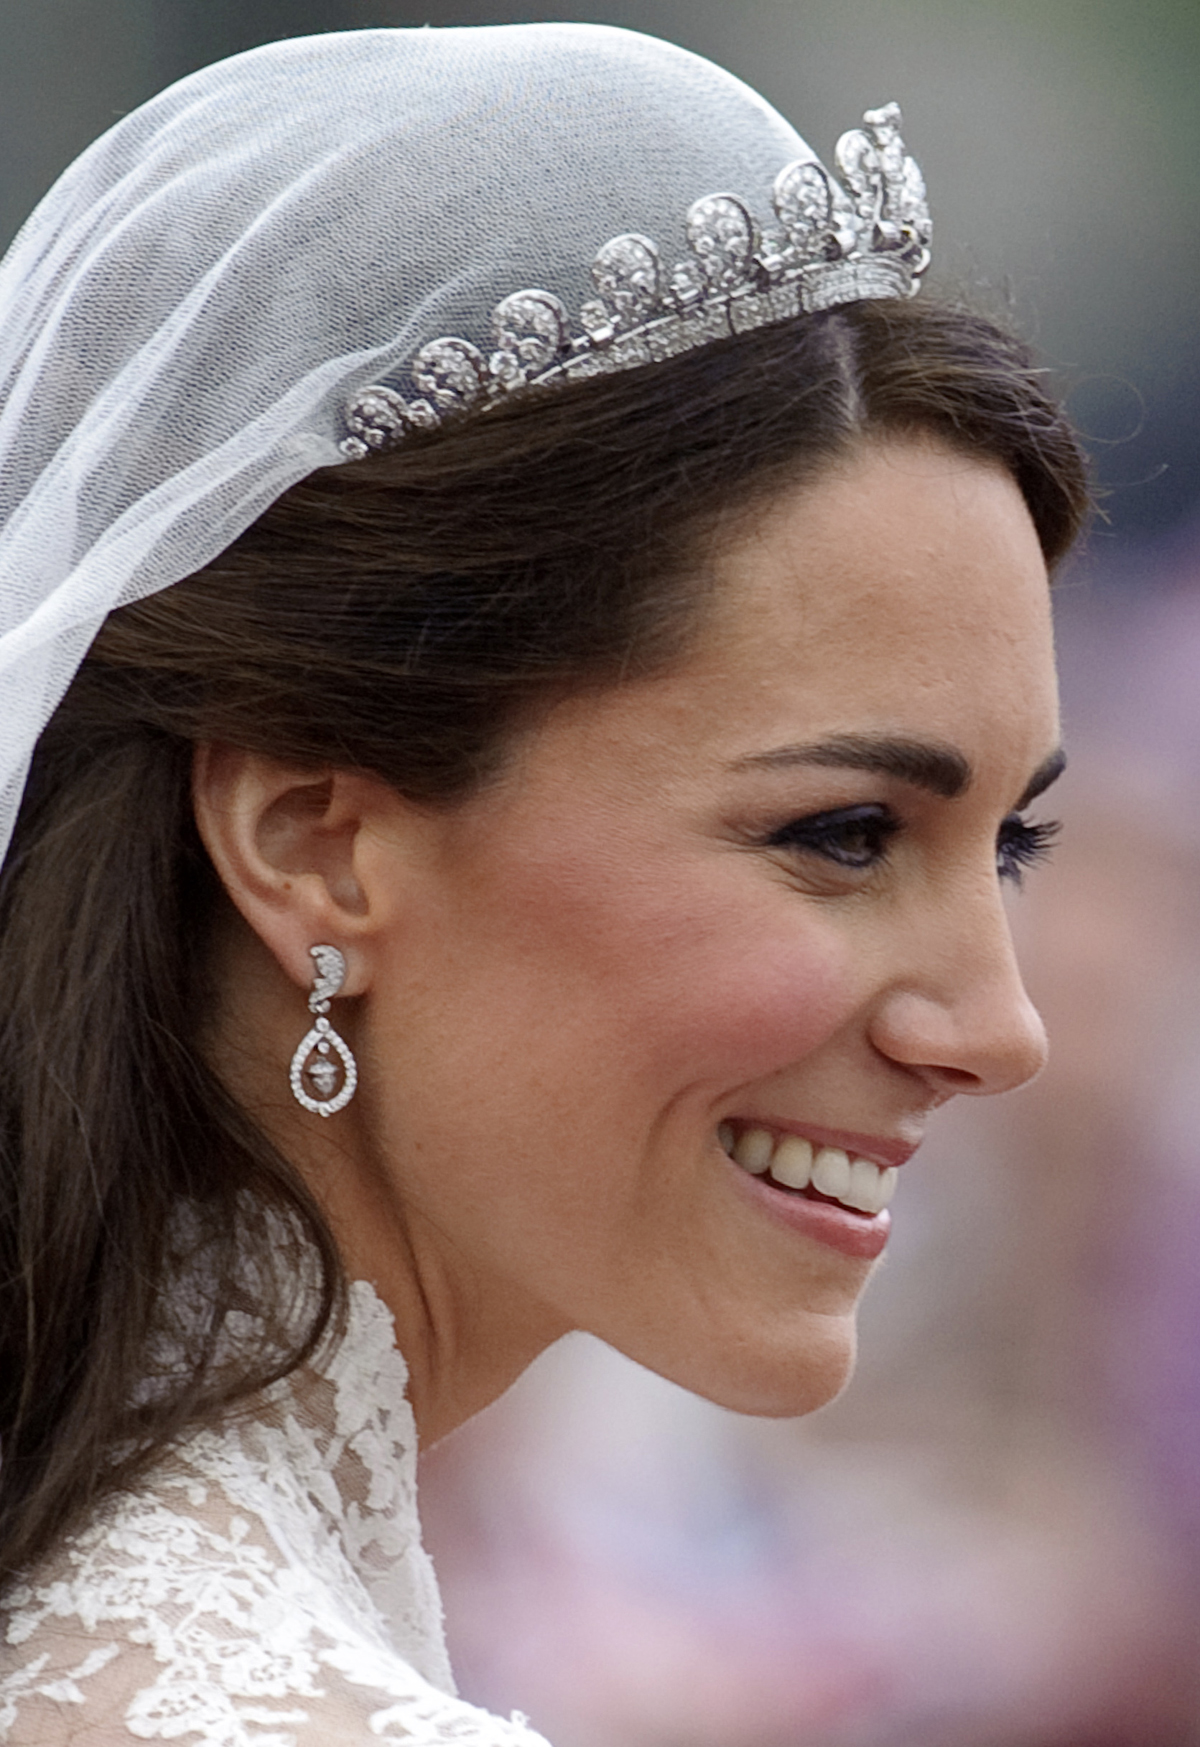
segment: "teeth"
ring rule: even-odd
[[[774,1148],[773,1136],[764,1129],[751,1128],[745,1131],[737,1141],[732,1154],[738,1164],[750,1173],[757,1175],[765,1173],[770,1165]]]
[[[776,1181],[797,1190],[807,1187],[812,1177],[813,1169],[813,1148],[810,1142],[799,1137],[788,1135],[780,1141],[770,1161],[770,1172]]]
[[[771,1131],[753,1126],[738,1133],[734,1124],[722,1122],[718,1129],[718,1138],[726,1153],[749,1174],[762,1175],[769,1171],[773,1181],[795,1191],[809,1186],[851,1208],[873,1216],[891,1204],[899,1172],[895,1167],[883,1168],[865,1158],[849,1156],[843,1149],[828,1147],[815,1150],[811,1142],[797,1135],[785,1135],[777,1141]]]
[[[870,1213],[877,1212],[876,1201],[881,1174],[870,1162],[856,1157],[850,1164],[848,1189],[844,1198],[849,1205]]]
[[[823,1194],[839,1200],[847,1200],[850,1192],[851,1178],[851,1167],[848,1155],[839,1148],[822,1148],[814,1159],[812,1178],[813,1186]]]
[[[845,1198],[848,1204],[870,1214],[880,1211],[880,1197],[882,1181],[882,1174],[871,1162],[860,1158],[856,1158],[851,1162],[849,1190]]]

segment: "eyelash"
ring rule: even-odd
[[[1014,812],[1002,821],[997,841],[997,869],[1000,878],[1020,888],[1026,870],[1048,861],[1062,826],[1058,821],[1030,823]]]
[[[904,828],[891,809],[871,804],[832,810],[788,822],[767,839],[768,846],[817,854],[843,867],[867,870],[885,858],[889,841]],[[997,839],[996,865],[999,878],[1020,887],[1026,870],[1047,860],[1060,830],[1059,822],[1030,823],[1015,811],[1001,822]]]
[[[836,809],[793,820],[774,832],[767,840],[768,846],[815,853],[846,868],[866,869],[885,857],[888,842],[901,828],[900,821],[889,809],[873,804]]]

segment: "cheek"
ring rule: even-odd
[[[731,917],[727,928],[708,937],[681,936],[669,957],[674,972],[671,998],[646,1001],[641,1016],[643,1046],[661,1068],[669,1065],[682,1081],[724,1087],[755,1080],[798,1064],[821,1049],[852,1017],[858,1004],[860,972],[843,936],[826,921],[799,914],[784,928],[773,915],[755,928],[752,917]],[[643,963],[651,962],[648,944]]]
[[[862,964],[836,914],[783,887],[749,860],[669,853],[612,855],[595,843],[565,855],[561,843],[530,845],[518,836],[521,852],[487,857],[488,878],[443,887],[417,939],[408,936],[397,956],[396,983],[403,992],[383,1047],[405,1088],[405,1106],[445,1104],[462,1123],[461,1088],[472,1087],[471,1111],[484,1123],[514,1134],[536,1116],[550,1127],[578,1128],[585,1111],[597,1134],[631,1125],[639,1131],[681,1097],[722,1095],[803,1062],[850,1021],[862,998]]]
[[[516,958],[494,987],[501,1008],[520,1025],[527,1041],[538,1037],[549,1055],[587,1039],[589,1080],[643,1084],[655,1099],[697,1085],[721,1091],[794,1065],[821,1047],[853,1014],[862,996],[862,954],[851,953],[845,919],[782,885],[750,858],[701,855],[690,860],[674,851],[631,877],[632,853],[621,867],[591,855],[557,867],[549,856],[510,889],[520,896],[488,932],[494,944],[507,937]]]

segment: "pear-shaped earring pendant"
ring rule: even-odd
[[[349,1047],[332,1026],[327,1017],[331,1000],[344,985],[346,970],[344,957],[337,947],[317,944],[310,949],[315,964],[313,989],[308,999],[309,1010],[316,1016],[314,1025],[301,1041],[291,1061],[289,1077],[292,1094],[304,1109],[327,1118],[344,1108],[354,1095],[357,1083],[357,1064]]]

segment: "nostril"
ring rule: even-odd
[[[934,1066],[928,1071],[951,1094],[965,1094],[984,1091],[988,1089],[982,1076],[969,1071],[948,1066]]]
[[[1016,1089],[1037,1075],[1046,1062],[1047,1046],[1044,1027],[1021,984],[1010,953],[1001,967],[1002,976],[964,978],[961,986],[929,991],[909,987],[891,990],[877,1007],[870,1028],[871,1043],[885,1058],[912,1071],[948,1098],[957,1095],[985,1095]]]

